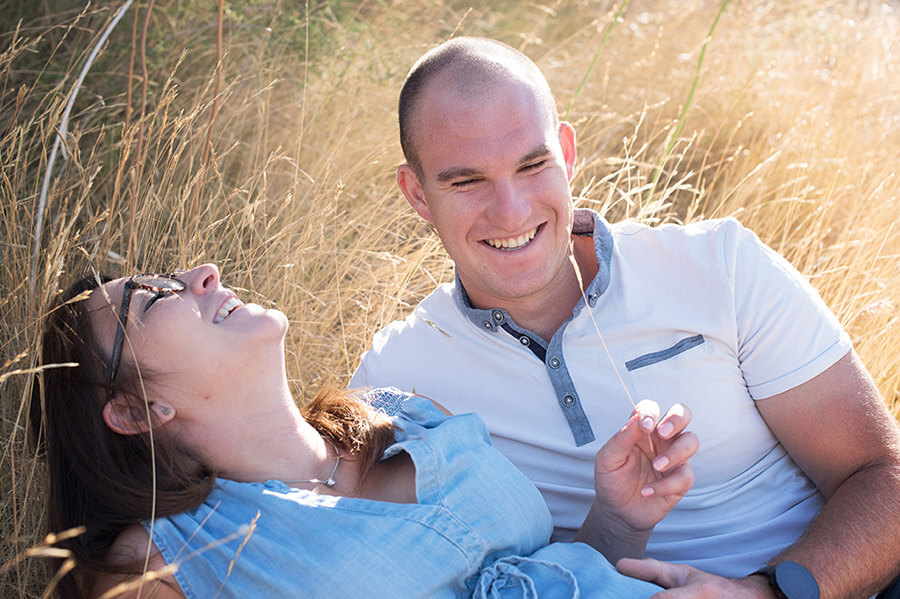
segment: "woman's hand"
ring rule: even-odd
[[[655,402],[645,400],[638,404],[625,426],[609,439],[598,452],[595,459],[595,499],[585,523],[575,540],[590,544],[602,552],[613,564],[619,557],[641,557],[652,529],[690,489],[694,479],[689,460],[697,451],[699,444],[695,434],[685,430],[691,419],[691,411],[682,404],[675,404],[663,418],[659,419],[660,409]]]

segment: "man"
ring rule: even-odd
[[[674,587],[660,597],[775,597],[775,589],[764,575],[752,573],[769,563],[798,562],[816,577],[823,597],[866,597],[883,588],[900,569],[900,443],[894,421],[835,318],[802,276],[733,219],[651,229],[635,224],[610,225],[592,211],[573,210],[569,184],[575,169],[575,132],[568,123],[559,123],[551,91],[537,67],[520,53],[496,41],[459,38],[431,50],[412,68],[400,96],[401,143],[408,163],[398,168],[398,184],[411,206],[435,228],[456,267],[456,280],[433,291],[404,322],[395,322],[376,335],[350,386],[393,385],[437,399],[453,412],[477,411],[486,421],[496,447],[524,471],[546,496],[560,540],[573,538],[592,506],[592,455],[632,412],[632,400],[651,399],[665,410],[680,403],[690,407],[701,448],[691,461],[696,478],[695,486],[654,530],[645,554],[662,561],[623,560],[618,566],[626,573]]]

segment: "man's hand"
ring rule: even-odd
[[[676,403],[661,420],[659,407],[654,401],[644,400],[638,404],[625,426],[608,440],[595,456],[595,501],[607,517],[615,517],[633,530],[651,530],[691,488],[694,479],[689,460],[697,451],[699,445],[696,434],[684,431],[691,419],[691,411],[685,406]]]
[[[646,399],[638,404],[625,426],[609,439],[598,452],[595,459],[595,487],[596,495],[589,514],[575,540],[591,544],[613,562],[621,557],[641,557],[652,529],[663,518],[691,487],[694,479],[689,459],[697,450],[699,445],[696,435],[685,430],[691,419],[691,412],[687,407],[676,403],[661,420],[659,405]]]
[[[768,582],[763,576],[755,575],[739,580],[725,578],[701,571],[687,565],[673,564],[652,559],[641,560],[625,558],[616,562],[616,568],[625,575],[657,584],[667,589],[652,596],[652,599],[774,599],[774,595]]]

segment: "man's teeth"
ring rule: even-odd
[[[221,322],[236,308],[244,303],[236,297],[231,297],[221,306],[214,319],[214,324],[217,324]]]
[[[488,239],[484,241],[493,247],[500,249],[516,249],[525,245],[531,241],[535,236],[537,232],[537,227],[529,232],[514,238],[502,239]]]

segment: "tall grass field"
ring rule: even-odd
[[[562,115],[576,126],[579,152],[573,190],[578,205],[597,209],[610,220],[634,219],[653,224],[734,215],[806,274],[844,324],[894,415],[900,412],[900,7],[896,1],[535,0],[490,2],[373,0],[113,1],[34,0],[0,8],[0,476],[0,597],[42,597],[54,584],[48,557],[58,553],[44,527],[42,467],[28,448],[26,408],[37,370],[54,366],[39,364],[39,324],[53,296],[75,276],[96,270],[121,275],[215,262],[242,299],[278,308],[289,316],[288,368],[298,401],[304,401],[326,382],[345,384],[375,330],[406,313],[437,284],[453,277],[453,267],[434,232],[407,206],[393,180],[400,162],[395,103],[407,69],[431,45],[457,35],[489,36],[507,42],[532,57],[547,75]]]

